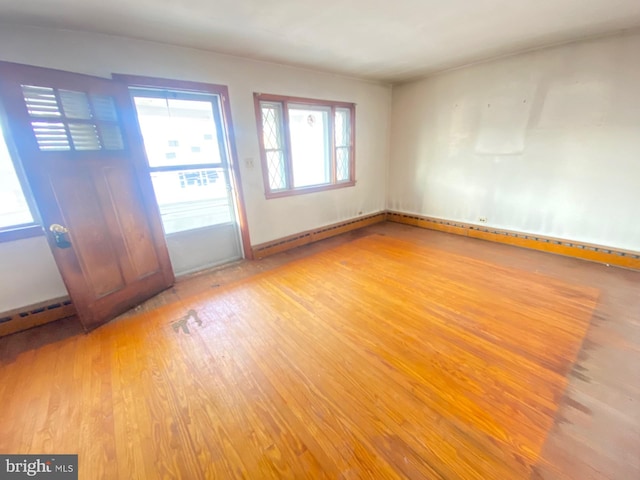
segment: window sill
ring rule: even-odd
[[[267,192],[264,196],[268,199],[285,197],[299,195],[343,188],[355,186],[356,182],[354,181],[347,182],[343,182],[334,184],[322,185],[300,188],[288,190],[272,192]]]
[[[41,236],[45,235],[40,225],[27,225],[8,229],[0,230],[0,243],[14,241],[34,237]]]

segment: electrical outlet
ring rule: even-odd
[[[248,169],[253,169],[254,167],[254,159],[252,158],[246,158],[244,159],[245,167]]]
[[[479,217],[479,222],[484,223],[488,222],[487,221],[487,218],[485,217]]]

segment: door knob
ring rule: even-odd
[[[58,224],[53,224],[49,226],[49,231],[53,234],[54,240],[58,248],[71,248],[71,243],[68,235],[70,231],[62,225]]]

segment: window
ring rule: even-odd
[[[265,189],[267,198],[352,186],[355,184],[354,165],[354,141],[355,105],[350,103],[337,102],[259,94],[255,94],[255,98]]]
[[[166,234],[235,222],[235,211],[229,183],[227,164],[227,153],[222,127],[220,97],[216,95],[160,90],[153,90],[132,88],[132,96],[135,105],[148,159],[151,178]]]
[[[1,124],[0,126],[0,240],[10,240],[35,235],[41,234],[41,230],[39,226],[35,225],[35,220],[15,168],[5,140]]]

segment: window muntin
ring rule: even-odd
[[[348,103],[255,94],[266,197],[275,197],[354,185],[354,151],[353,128],[355,106]]]

